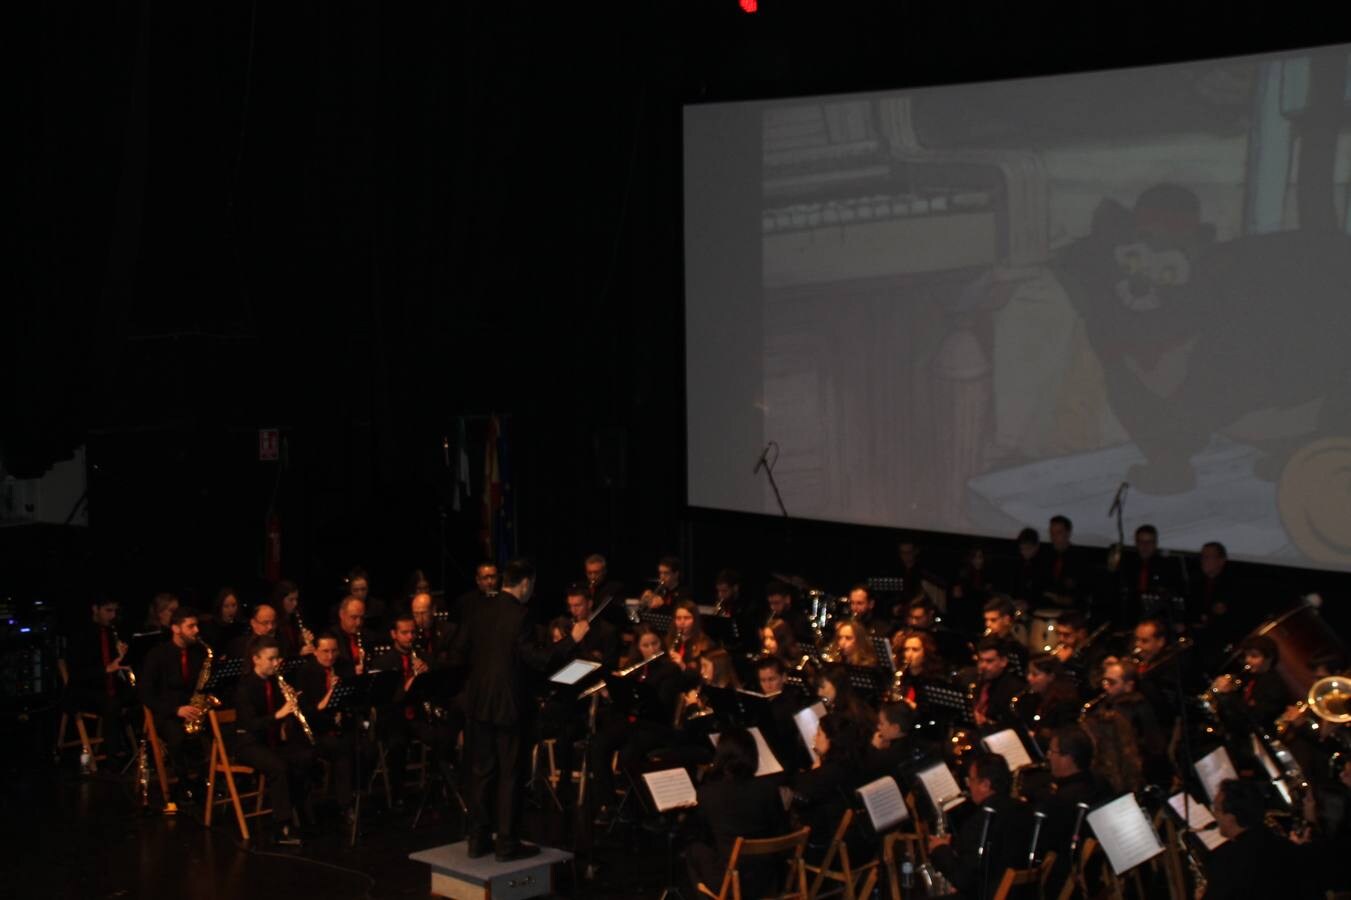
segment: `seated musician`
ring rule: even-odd
[[[200,637],[220,655],[224,655],[226,647],[236,638],[246,630],[246,623],[239,618],[241,607],[237,592],[231,587],[226,586],[219,589],[216,595],[210,619],[199,615]]]
[[[1013,674],[1023,678],[1027,672],[1028,652],[1027,647],[1016,638],[1014,631],[1014,608],[1012,602],[1006,597],[993,597],[987,603],[983,613],[986,627],[985,637],[998,639],[1006,644],[1006,656],[1010,661]]]
[[[1189,678],[1183,665],[1183,648],[1171,644],[1168,626],[1160,618],[1145,618],[1136,625],[1134,654],[1137,661],[1137,688],[1150,704],[1160,725],[1166,733],[1170,733],[1178,713],[1178,687],[1179,677],[1183,682],[1182,690],[1187,691]]]
[[[298,585],[288,580],[281,580],[272,590],[272,605],[276,612],[277,624],[275,632],[285,659],[312,654],[314,650],[314,635],[305,625],[300,606],[300,591]]]
[[[1164,606],[1174,594],[1180,590],[1184,582],[1182,569],[1179,560],[1161,555],[1158,548],[1159,539],[1157,527],[1146,524],[1138,527],[1134,534],[1134,553],[1127,554],[1121,564],[1119,573],[1121,593],[1124,605],[1114,617],[1117,621],[1128,622],[1137,620],[1144,616],[1155,616],[1164,612]]]
[[[1266,806],[1263,785],[1255,781],[1228,779],[1221,784],[1212,809],[1221,834],[1229,839],[1208,854],[1205,863],[1207,886],[1202,900],[1227,900],[1231,898],[1309,896],[1302,883],[1304,874],[1298,865],[1299,855],[1295,847],[1272,831],[1265,822]]]
[[[1051,793],[1042,803],[1042,809],[1047,815],[1040,844],[1044,851],[1054,851],[1057,855],[1052,881],[1055,886],[1062,884],[1072,868],[1071,846],[1080,847],[1090,832],[1080,804],[1085,804],[1089,810],[1117,796],[1109,783],[1094,772],[1094,741],[1086,731],[1077,725],[1066,725],[1053,730],[1047,748],[1047,760],[1052,778]]]
[[[810,658],[798,643],[788,623],[781,619],[772,619],[769,624],[760,630],[761,640],[760,652],[762,656],[776,657],[786,669],[798,668],[810,662]]]
[[[296,719],[297,704],[285,698],[278,681],[282,660],[278,643],[271,635],[254,637],[248,654],[253,667],[240,678],[235,695],[236,719],[236,745],[232,754],[238,762],[253,767],[266,776],[275,829],[271,838],[278,844],[298,846],[301,841],[293,820],[298,812],[303,810],[308,788],[308,772],[314,755]]]
[[[365,627],[366,605],[360,598],[350,595],[341,600],[338,607],[338,627],[339,657],[336,666],[339,676],[346,677],[364,674],[371,665],[367,655],[376,642],[377,635]]]
[[[624,601],[624,588],[619,582],[609,578],[607,559],[601,554],[591,554],[584,560],[584,584],[593,610],[605,608],[600,615],[617,628],[624,628],[627,623],[627,613]]]
[[[677,557],[669,555],[661,558],[657,566],[657,583],[655,588],[646,591],[639,597],[643,608],[658,609],[671,607],[682,601],[694,602],[691,589],[682,582],[682,561]]]
[[[869,723],[830,712],[819,720],[815,741],[815,750],[820,761],[817,766],[794,776],[790,787],[783,791],[802,824],[811,828],[807,854],[810,860],[817,861],[823,856],[842,815],[855,802],[855,791],[864,783],[867,774],[864,763],[871,736]],[[866,851],[850,842],[851,856],[864,860]]]
[[[171,630],[171,619],[173,612],[180,604],[180,599],[175,595],[165,591],[155,595],[147,611],[147,616],[141,633],[159,632],[165,641],[170,640]]]
[[[675,602],[672,613],[672,625],[665,642],[666,651],[671,661],[691,671],[698,672],[698,661],[701,655],[713,648],[713,643],[703,631],[699,611],[693,600],[683,599]]]
[[[1055,515],[1049,520],[1048,531],[1050,546],[1048,552],[1044,555],[1043,596],[1048,596],[1057,607],[1077,607],[1084,588],[1083,577],[1075,560],[1072,544],[1073,522],[1065,515]]]
[[[1012,699],[1026,688],[1026,682],[1011,670],[1008,642],[997,637],[991,636],[982,639],[977,646],[977,668],[978,684],[973,702],[974,720],[984,733],[995,732],[1012,726],[1014,722]]]
[[[247,660],[253,643],[256,638],[274,636],[277,618],[276,610],[269,604],[261,603],[256,606],[248,622],[248,629],[233,640],[225,647],[223,655],[230,658]]]
[[[1031,658],[1027,678],[1027,692],[1019,699],[1017,712],[1023,723],[1034,736],[1040,746],[1045,747],[1055,729],[1076,723],[1080,713],[1079,689],[1065,672],[1062,663],[1052,655],[1043,653]]]
[[[858,620],[850,618],[836,623],[835,637],[829,652],[838,662],[857,667],[870,667],[877,666],[879,662],[868,631]]]
[[[903,701],[893,701],[882,704],[878,711],[877,724],[865,756],[865,770],[870,780],[889,775],[896,775],[901,768],[912,772],[918,763],[938,758],[938,748],[935,742],[920,737],[914,730],[916,715],[914,709]]]
[[[384,600],[371,594],[370,577],[367,571],[361,566],[354,566],[345,578],[346,596],[351,596],[361,600],[364,606],[364,624],[373,629],[384,627],[388,619],[389,610]]]
[[[710,651],[701,657],[698,681],[688,685],[677,700],[675,722],[677,729],[685,732],[679,744],[680,750],[694,750],[693,756],[685,751],[679,754],[679,761],[688,766],[705,760],[711,755],[707,738],[710,733],[719,732],[734,723],[722,720],[703,694],[705,687],[737,690],[741,686],[732,664],[732,658],[727,651],[719,648]]]
[[[123,661],[129,646],[120,641],[113,627],[119,611],[119,604],[113,600],[100,598],[91,604],[89,622],[69,636],[66,660],[69,678],[64,702],[68,710],[95,712],[101,717],[105,751],[115,760],[125,760],[132,750],[126,744],[123,720],[124,711],[134,708],[137,696],[124,672],[130,670]]]
[[[664,655],[662,638],[650,625],[642,624],[635,627],[634,654],[622,662],[624,669],[646,660],[650,662],[629,676],[642,686],[639,693],[639,707],[632,709],[607,709],[589,746],[588,764],[598,800],[597,824],[608,825],[612,819],[615,791],[611,762],[613,755],[619,753],[621,765],[629,771],[645,758],[647,752],[675,739],[673,724],[682,669]]]
[[[1211,686],[1219,696],[1219,711],[1227,727],[1238,733],[1269,733],[1274,726],[1276,720],[1290,701],[1290,694],[1276,668],[1279,658],[1278,647],[1274,640],[1264,635],[1255,635],[1245,640],[1240,647],[1243,654],[1245,674],[1241,688],[1234,677],[1221,674]]]
[[[821,671],[817,686],[818,696],[825,706],[828,712],[836,714],[840,718],[859,724],[869,735],[874,727],[874,715],[871,709],[855,691],[849,679],[847,671],[842,664],[827,665]]]
[[[875,600],[866,584],[859,583],[850,589],[848,600],[852,619],[866,631],[868,635],[885,638],[889,637],[894,629],[892,622],[883,616],[876,608]]]
[[[1083,614],[1075,610],[1069,610],[1059,617],[1055,624],[1056,645],[1050,653],[1063,664],[1066,672],[1074,681],[1082,697],[1086,699],[1093,691],[1092,673],[1098,670],[1105,652],[1088,644],[1090,635],[1087,620]]]
[[[334,691],[342,681],[335,668],[338,656],[338,637],[326,631],[315,638],[315,650],[305,662],[296,677],[299,704],[315,737],[314,754],[328,761],[335,800],[345,820],[350,823],[354,815],[354,761],[357,750],[356,729],[333,703]]]
[[[807,613],[796,606],[796,592],[791,585],[776,579],[766,586],[766,600],[769,612],[768,623],[772,624],[775,620],[782,620],[788,625],[797,643],[803,646],[810,646],[814,644],[815,636]]]
[[[1001,582],[1011,596],[1027,604],[1034,604],[1041,598],[1045,590],[1045,569],[1041,561],[1041,545],[1039,531],[1029,527],[1021,530],[1016,539],[1017,559],[1014,565]]]
[[[983,548],[977,545],[968,549],[948,596],[947,607],[948,620],[952,627],[964,633],[975,634],[982,629],[982,611],[991,589],[986,566],[986,556]]]
[[[573,657],[601,663],[607,670],[615,667],[618,663],[621,647],[619,630],[607,620],[597,617],[573,653]],[[585,585],[575,584],[568,588],[566,599],[568,613],[572,622],[590,621],[594,610],[592,601]]]
[[[971,755],[965,770],[967,790],[974,809],[954,835],[929,836],[929,854],[932,862],[964,896],[988,899],[994,895],[1005,869],[1026,867],[1033,827],[1032,813],[1025,803],[1011,796],[1012,778],[1007,762],[996,754],[977,751]]]
[[[800,739],[793,716],[809,703],[802,689],[785,682],[786,669],[781,659],[774,656],[764,656],[757,660],[756,666],[760,693],[770,698],[773,727],[764,730],[764,737],[776,756],[787,770],[810,766],[810,758]]]
[[[1351,753],[1342,752],[1330,761],[1331,783],[1305,795],[1302,809],[1307,829],[1290,836],[1297,844],[1298,870],[1307,873],[1307,885],[1321,896],[1333,896],[1334,892],[1351,890],[1351,867],[1345,863],[1351,855]]]
[[[385,748],[387,768],[396,808],[401,798],[405,779],[408,745],[415,739],[429,746],[432,760],[448,783],[452,783],[451,762],[457,739],[464,727],[463,715],[445,697],[416,702],[408,697],[416,679],[430,671],[430,665],[415,652],[415,622],[410,613],[396,615],[389,633],[392,643],[390,649],[372,661],[372,668],[384,671],[400,671],[403,681],[388,705],[379,710],[377,733]]]
[[[783,806],[774,779],[754,777],[759,765],[757,745],[749,731],[740,727],[730,727],[723,731],[710,768],[697,790],[697,805],[694,815],[694,840],[685,847],[688,871],[692,885],[702,884],[716,891],[721,885],[733,845],[738,837],[752,839],[773,837],[786,832]],[[749,859],[738,867],[742,897],[761,897],[773,891],[781,863],[770,858]]]
[[[1168,735],[1161,727],[1150,703],[1138,690],[1138,676],[1136,668],[1125,661],[1109,658],[1104,663],[1101,683],[1104,693],[1101,701],[1085,721],[1086,725],[1100,715],[1112,714],[1129,725],[1132,753],[1120,755],[1116,786],[1134,790],[1140,786],[1139,782],[1167,785],[1172,781],[1173,768],[1168,756]],[[1100,741],[1100,754],[1107,747]]]
[[[190,783],[191,773],[201,771],[206,756],[202,738],[210,732],[203,727],[196,738],[190,738],[184,729],[187,722],[200,723],[205,714],[204,709],[190,705],[206,655],[206,650],[199,640],[199,623],[197,610],[181,606],[175,609],[171,619],[171,640],[155,647],[147,654],[138,684],[143,704],[150,709],[158,736],[163,746],[170,765],[178,780],[174,788],[174,802],[181,805],[194,799]]]
[[[974,648],[965,634],[953,630],[938,620],[937,607],[929,597],[925,596],[911,601],[908,610],[908,625],[910,631],[923,631],[931,634],[943,660],[954,669],[970,665],[974,656]]]
[[[433,597],[428,591],[418,590],[411,596],[410,609],[415,625],[415,645],[419,656],[433,666],[445,661],[455,629],[454,622],[437,620]]]
[[[911,630],[897,633],[893,640],[893,652],[900,665],[904,669],[907,682],[917,679],[932,680],[945,680],[948,676],[948,672],[932,634],[921,630]]]

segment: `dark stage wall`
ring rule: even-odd
[[[283,526],[283,570],[325,598],[346,566],[360,562],[375,572],[377,593],[393,595],[413,565],[438,577],[439,509],[451,490],[440,447],[458,415],[511,414],[519,545],[542,560],[548,590],[577,574],[582,553],[609,552],[622,576],[647,575],[660,550],[690,551],[699,585],[729,561],[756,577],[788,557],[831,578],[866,574],[869,561],[812,547],[810,535],[890,555],[890,542],[875,534],[802,528],[788,550],[763,519],[690,515],[685,507],[681,209],[681,103],[965,81],[1254,52],[1348,39],[1351,29],[1281,8],[1150,29],[1084,12],[1071,21],[1014,5],[762,3],[753,17],[731,2],[659,2],[600,8],[562,4],[153,4],[149,1],[16,7],[17,254],[5,315],[3,458],[9,472],[33,477],[84,442],[91,462],[90,534],[64,537],[58,528],[0,534],[3,569],[17,594],[34,585],[63,587],[72,597],[99,583],[138,607],[158,588],[209,594],[222,580],[253,588],[260,580],[264,516],[274,495]],[[477,502],[447,517],[450,580],[457,589],[476,557]],[[257,427],[282,427],[289,459],[284,473],[257,459]],[[482,419],[472,419],[473,470],[479,475]]]

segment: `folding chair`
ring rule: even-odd
[[[107,758],[106,754],[95,751],[105,741],[102,732],[102,718],[97,714],[71,708],[68,712],[64,707],[60,718],[54,751],[54,758],[59,759],[64,750],[78,746],[91,757],[91,771],[97,771],[97,762]],[[69,672],[67,662],[63,659],[57,659],[57,667],[63,691],[68,688]],[[67,737],[69,727],[73,722],[76,732],[74,737]],[[85,722],[93,722],[95,727],[92,737]]]
[[[780,900],[804,900],[808,897],[804,855],[810,831],[809,827],[776,838],[758,839],[749,839],[738,837],[734,843],[720,888],[716,893],[701,882],[696,886],[699,894],[718,900],[743,900],[738,866],[744,858],[780,855],[791,851],[792,855],[787,862],[787,872]]]
[[[164,747],[159,738],[151,710],[147,707],[143,707],[143,729],[147,743],[150,747],[159,785],[166,810],[173,805],[169,787],[172,781],[178,780],[168,772],[165,765],[165,752]]]
[[[1055,851],[1050,851],[1038,866],[1026,869],[1007,868],[1004,873],[994,895],[992,900],[1008,900],[1014,887],[1036,885],[1038,900],[1044,900],[1046,883],[1049,878],[1056,856]]]
[[[920,836],[918,829],[914,832],[893,832],[886,835],[883,842],[882,857],[887,873],[891,900],[902,900],[900,875],[897,863],[897,844],[908,845],[908,856],[915,861],[917,871],[927,856],[924,841]]]
[[[827,882],[833,882],[838,884],[846,900],[855,900],[870,897],[879,875],[879,859],[875,858],[862,866],[852,866],[845,840],[855,816],[854,809],[847,809],[843,814],[820,865],[805,864],[805,870],[814,874],[808,893],[809,900],[817,900]],[[839,867],[831,867],[838,857]],[[831,885],[832,893],[835,885]]]
[[[250,838],[247,819],[271,813],[271,808],[264,808],[266,777],[252,767],[234,763],[230,760],[221,729],[221,724],[232,724],[236,719],[236,711],[232,709],[208,709],[207,714],[212,732],[212,742],[205,807],[205,825],[210,828],[214,806],[230,804],[235,814],[241,836],[245,841]],[[235,775],[256,775],[256,789],[250,792],[240,792],[235,779]],[[217,774],[224,775],[228,796],[218,800],[214,794]],[[255,800],[253,812],[245,812],[242,801],[250,799]]]

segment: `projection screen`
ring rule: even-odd
[[[687,107],[684,116],[688,501],[692,506],[778,515],[765,473],[752,471],[766,446],[786,509],[793,517],[1001,537],[1062,512],[1074,519],[1079,544],[1115,541],[1115,523],[1105,515],[1118,488],[1127,482],[1126,528],[1151,521],[1167,547],[1190,550],[1220,539],[1235,558],[1351,570],[1351,46],[1338,46],[1268,56],[961,86]]]

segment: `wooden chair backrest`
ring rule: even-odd
[[[789,870],[788,883],[798,882],[797,891],[785,891],[781,897],[806,897],[804,856],[810,832],[809,828],[805,828],[777,837],[758,839],[737,838],[733,845],[722,884],[717,896],[721,900],[730,897],[741,898],[738,865],[744,857],[771,856],[793,852],[788,862]]]
[[[1050,850],[1042,862],[1034,868],[1022,869],[1007,868],[994,895],[994,900],[1007,900],[1014,887],[1034,884],[1039,886],[1038,896],[1044,896],[1044,887],[1055,861],[1056,853]]]

